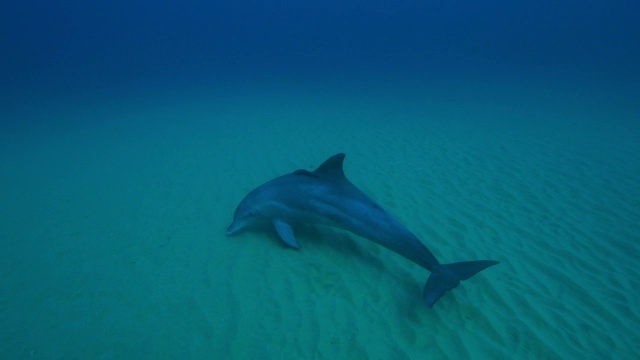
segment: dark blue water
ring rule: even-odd
[[[370,2],[326,1],[319,2],[255,1],[214,2],[206,1],[113,1],[102,3],[78,1],[10,1],[3,3],[0,17],[3,55],[0,62],[4,100],[45,94],[76,93],[82,89],[134,87],[144,88],[187,84],[209,84],[223,80],[274,80],[292,78],[300,80],[335,79],[404,78],[491,77],[532,76],[610,80],[633,83],[639,78],[640,47],[637,40],[640,36],[640,5],[633,1],[543,1],[531,2],[493,1],[474,3],[459,1],[380,1]]]

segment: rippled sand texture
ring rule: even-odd
[[[640,130],[623,125],[630,109],[583,109],[581,101],[533,104],[516,99],[506,105],[493,98],[470,101],[445,101],[427,93],[413,98],[274,95],[184,102],[150,111],[148,106],[83,111],[78,117],[107,119],[98,125],[76,126],[42,138],[23,133],[7,138],[6,149],[28,148],[2,157],[3,166],[11,172],[1,180],[3,205],[0,316],[2,320],[0,358],[128,358],[343,359],[501,358],[570,359],[637,358],[640,341],[640,309],[638,263],[640,236]],[[273,177],[301,168],[311,169],[336,152],[346,152],[345,174],[415,233],[443,263],[494,258],[502,263],[479,274],[442,298],[432,310],[421,303],[422,288],[429,273],[397,255],[344,231],[320,227],[296,228],[302,250],[285,249],[273,232],[251,232],[230,238],[223,235],[237,204],[248,191]]]

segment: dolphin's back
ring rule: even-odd
[[[419,239],[392,216],[348,180],[345,175],[343,169],[344,154],[338,154],[329,158],[313,172],[301,170],[295,173],[300,175],[316,177],[332,184],[332,189],[341,196],[343,201],[339,202],[342,211],[346,216],[337,226],[369,239],[401,255],[428,270],[432,272],[425,285],[423,293],[423,299],[430,308],[446,293],[459,285],[460,281],[466,280],[483,270],[500,262],[491,260],[471,261],[448,264],[440,264],[433,254]]]
[[[327,160],[314,171],[300,170],[295,171],[291,176],[306,177],[305,182],[315,191],[306,191],[307,194],[312,194],[304,201],[320,208],[315,210],[328,215],[326,220],[323,224],[341,228],[373,241],[405,257],[430,271],[439,264],[433,255],[411,232],[373,200],[349,181],[345,175],[343,169],[344,154],[337,154]]]

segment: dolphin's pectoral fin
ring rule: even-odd
[[[295,237],[292,227],[287,223],[283,221],[278,219],[274,219],[273,224],[278,234],[285,244],[293,248],[297,249],[301,248]]]

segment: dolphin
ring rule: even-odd
[[[446,264],[440,263],[428,248],[412,233],[380,206],[350,182],[344,174],[343,165],[345,154],[339,153],[329,158],[314,171],[298,170],[271,180],[251,191],[240,203],[235,211],[233,221],[226,232],[229,236],[260,224],[271,223],[282,241],[288,246],[297,249],[301,248],[294,234],[293,225],[303,223],[324,225],[343,229],[370,240],[399,254],[431,272],[423,291],[423,299],[427,306],[431,307],[447,292],[458,286],[462,280],[466,280],[483,270],[500,262],[492,260],[469,261]]]

